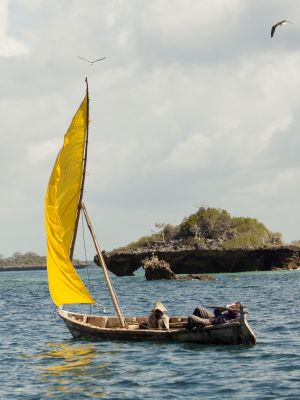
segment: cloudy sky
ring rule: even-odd
[[[201,206],[224,208],[234,216],[256,217],[271,230],[281,232],[286,243],[300,238],[300,0],[155,0],[0,0],[0,81],[1,148],[0,167],[1,200],[0,253],[7,257],[18,251],[33,251],[41,255],[46,253],[43,219],[43,203],[46,188],[54,161],[70,122],[85,93],[85,76],[90,80],[90,141],[85,200],[102,248],[108,250],[126,244],[152,232],[158,222],[177,224]],[[294,22],[277,29],[274,38],[269,37],[271,26],[282,18]],[[76,56],[92,59],[107,57],[104,61],[91,66]],[[94,254],[91,244],[87,243],[90,259]],[[75,256],[82,257],[82,249],[78,246]]]

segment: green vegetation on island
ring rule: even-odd
[[[46,265],[46,257],[44,256],[40,256],[33,252],[27,252],[23,254],[20,252],[16,252],[10,257],[6,258],[5,259],[3,255],[0,255],[0,268],[7,267],[39,267],[45,267]]]
[[[265,225],[254,218],[244,217],[232,217],[226,210],[217,208],[206,207],[200,207],[198,211],[184,218],[182,222],[178,225],[164,224],[154,224],[159,231],[151,235],[142,237],[138,241],[133,242],[122,248],[124,250],[135,249],[143,247],[150,247],[155,244],[156,246],[160,244],[163,246],[169,245],[176,246],[192,246],[204,249],[235,249],[239,248],[246,249],[279,246],[283,245],[282,237],[281,233],[268,230]]]
[[[10,257],[6,258],[0,254],[0,270],[3,269],[35,269],[46,268],[46,256],[40,256],[33,252],[27,252],[23,254],[20,252],[16,252]],[[72,260],[76,266],[81,266],[86,264],[78,260]]]

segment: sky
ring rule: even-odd
[[[156,223],[178,224],[201,206],[226,209],[231,215],[256,218],[272,231],[281,233],[286,244],[300,238],[300,0],[85,0],[1,0],[0,5],[0,133],[1,137],[0,178],[1,195],[0,220],[0,254],[7,257],[18,251],[46,255],[46,242],[44,230],[44,197],[53,164],[71,120],[85,94],[85,76],[89,80],[90,98],[90,136],[86,184],[84,198],[101,248],[107,250],[122,246],[154,232]],[[95,252],[86,229],[80,231],[75,256],[91,258]],[[294,22],[277,28],[274,37],[270,37],[271,25],[283,19]],[[106,56],[103,61],[90,65],[77,56],[92,60]]]

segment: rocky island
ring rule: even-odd
[[[0,271],[9,271],[32,270],[46,270],[46,256],[40,256],[33,252],[27,252],[23,254],[20,252],[16,252],[10,257],[5,258],[0,255]],[[78,260],[74,260],[74,262],[76,269],[80,269],[85,267],[86,263]]]
[[[154,252],[146,249],[119,251],[104,254],[107,266],[109,270],[118,276],[127,276],[134,275],[134,272],[142,266],[142,262],[145,258],[150,257],[154,254],[161,260],[168,262],[172,270],[176,274],[194,274],[255,271],[264,271],[280,269],[295,269],[300,268],[300,249],[291,246],[283,247],[278,247],[254,249],[209,250],[193,248],[169,249],[165,248]]]
[[[153,255],[151,257],[146,259],[142,260],[143,267],[145,270],[145,276],[147,280],[163,280],[161,279],[170,280],[203,280],[212,281],[216,279],[210,275],[206,274],[201,274],[203,275],[197,274],[191,274],[183,276],[177,276],[172,270],[169,264],[165,260],[160,260],[157,256]]]
[[[233,217],[226,211],[221,209],[200,207],[197,212],[183,219],[182,223],[176,226],[168,224],[157,224],[161,229],[153,235],[143,237],[136,242],[132,243],[125,247],[108,252],[103,252],[109,270],[119,276],[133,275],[135,271],[141,267],[145,259],[155,256],[169,264],[174,274],[201,274],[229,272],[264,271],[279,269],[295,269],[300,268],[300,246],[287,246],[283,244],[282,236],[279,232],[274,233],[267,229],[264,224],[253,218],[243,217]]]

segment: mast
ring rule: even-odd
[[[73,236],[71,245],[70,250],[70,260],[72,260],[74,250],[78,227],[80,213],[81,209],[83,212],[89,229],[96,249],[97,255],[100,261],[108,288],[116,311],[120,321],[121,325],[123,328],[127,327],[126,321],[122,311],[116,294],[113,288],[107,269],[105,262],[94,232],[91,222],[84,204],[82,200],[86,173],[87,157],[88,142],[89,132],[89,99],[88,82],[87,78],[85,79],[86,85],[87,107],[87,119],[84,151],[83,164],[82,176],[81,185],[78,204]]]
[[[87,158],[88,138],[89,134],[89,98],[88,81],[86,76],[85,80],[86,84],[87,107],[87,123],[86,127],[85,144],[84,151],[83,164],[83,168],[81,184],[79,199],[77,209],[76,219],[74,229],[72,241],[70,249],[70,253],[69,255],[71,261],[73,257],[73,256],[76,239],[77,233],[80,214],[81,205],[83,196],[83,194],[85,179],[86,172]]]
[[[84,204],[85,203],[81,202],[81,208],[83,212],[89,229],[95,246],[98,258],[100,262],[109,291],[116,311],[118,315],[121,325],[124,329],[127,325],[116,294],[113,288],[107,269],[106,264],[101,251],[94,232],[91,222]]]

